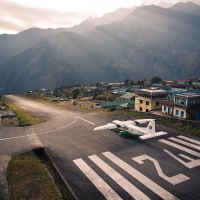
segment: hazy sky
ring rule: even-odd
[[[156,3],[161,0],[0,0],[0,33],[15,33],[31,27],[50,28],[65,27],[69,27],[79,23],[85,19],[90,16],[100,16],[106,13],[117,9],[121,7],[129,7],[138,6],[144,3],[144,2],[148,3],[152,2]],[[163,0],[170,2],[175,2],[178,0]]]

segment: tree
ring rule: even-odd
[[[78,88],[76,89],[74,89],[73,92],[73,99],[76,99],[78,96],[80,92]]]
[[[105,95],[97,95],[95,98],[95,100],[103,101],[107,101],[107,96]]]
[[[125,86],[130,86],[134,85],[134,81],[129,79],[126,79],[124,82]]]
[[[137,85],[139,85],[142,89],[144,86],[145,80],[139,80],[137,81]]]
[[[53,91],[53,96],[58,97],[59,97],[60,92],[59,91],[57,88]]]
[[[93,96],[93,100],[95,100],[98,95],[96,92],[95,92]]]
[[[150,80],[150,85],[157,84],[162,82],[162,79],[161,78],[157,76],[153,76]]]

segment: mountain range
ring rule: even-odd
[[[199,41],[200,33],[200,6],[190,2],[188,3],[179,3],[167,8],[151,5],[128,9],[120,9],[112,13],[107,14],[99,18],[89,18],[80,24],[71,28],[47,29],[31,28],[15,35],[0,34],[0,93],[7,93],[19,92],[39,88],[52,88],[63,85],[104,81],[116,81],[128,78],[137,80],[147,78],[154,75],[160,76],[164,79],[182,79],[195,76],[200,76],[200,45]]]

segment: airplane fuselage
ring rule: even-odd
[[[157,132],[156,134],[155,125],[155,120],[153,119],[140,119],[142,120],[138,120],[130,121],[132,120],[124,121],[115,120],[110,123],[107,124],[99,127],[97,127],[93,130],[101,130],[108,129],[113,130],[118,133],[122,136],[126,136],[137,137],[141,139],[148,139],[154,137],[160,136],[168,133],[164,132]],[[145,127],[138,126],[141,124],[145,124],[147,123],[149,124]]]
[[[143,133],[139,131],[133,130],[135,129],[127,128],[117,128],[112,130],[114,130],[114,131],[118,133],[122,136],[131,136],[136,137],[134,136],[138,137],[142,135],[143,135]]]

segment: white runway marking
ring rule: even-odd
[[[141,164],[145,163],[142,161],[146,160],[150,160],[154,165],[159,176],[173,185],[176,185],[190,179],[190,178],[186,176],[183,174],[178,174],[171,177],[168,176],[164,174],[160,166],[159,162],[155,159],[147,155],[144,155],[140,156],[132,158],[135,161],[140,164]]]
[[[122,199],[107,183],[99,176],[98,175],[94,170],[90,167],[81,159],[78,159],[73,161],[85,175],[96,187],[104,196],[107,200],[122,200]]]
[[[200,153],[197,152],[188,148],[182,146],[169,141],[164,139],[160,139],[162,140],[158,140],[161,142],[168,145],[180,150],[184,151],[185,152],[195,156],[199,158],[200,158]]]
[[[200,145],[200,141],[195,140],[181,135],[178,135],[180,136],[176,136],[180,138],[194,143]]]
[[[36,133],[37,135],[41,135],[54,132],[65,129],[66,128],[74,124],[75,122],[76,124],[77,118],[73,118],[75,119],[69,124],[68,124],[65,126],[55,129],[49,131]]]
[[[38,135],[35,134],[33,129],[31,127],[27,129],[25,129],[25,132],[29,135],[27,136],[31,146],[34,150],[34,148],[38,148],[43,147],[43,145],[38,136]]]
[[[119,185],[128,193],[135,199],[138,200],[147,200],[145,199],[151,200],[146,195],[137,188],[130,182],[116,171],[107,164],[97,156],[95,155],[89,156],[89,158],[100,168],[111,178]]]
[[[190,158],[190,157],[183,154],[179,154],[179,156],[184,158],[190,161],[191,162],[186,162],[180,158],[169,151],[165,149],[163,151],[165,152],[173,158],[185,166],[190,169],[194,168],[198,166],[200,166],[200,159],[195,159],[197,160]]]
[[[66,128],[74,124],[77,120],[77,118],[73,118],[75,119],[69,124],[65,126],[59,128],[44,132],[40,132],[32,134],[24,135],[13,137],[4,138],[0,139],[0,141],[3,141],[17,139],[24,138],[31,135],[41,135],[55,132]]]
[[[36,148],[43,147],[43,145],[38,136],[39,135],[34,134],[30,134],[29,136],[28,134],[28,139],[32,147],[32,148]]]
[[[81,117],[77,116],[75,117],[77,118],[88,123],[92,125],[96,125],[94,123],[87,120]]]
[[[200,146],[195,145],[185,141],[172,137],[169,138],[169,139],[176,142],[184,145],[190,147],[194,149],[200,150]]]
[[[178,199],[177,197],[170,193],[166,190],[160,186],[144,175],[128,164],[119,158],[114,155],[110,152],[106,152],[102,154],[105,156],[118,166],[121,168],[134,178],[136,179],[160,197],[165,200],[173,200]]]
[[[18,139],[27,137],[29,135],[23,135],[21,136],[12,137],[8,138],[4,138],[0,139],[0,141],[4,141],[9,140]]]

